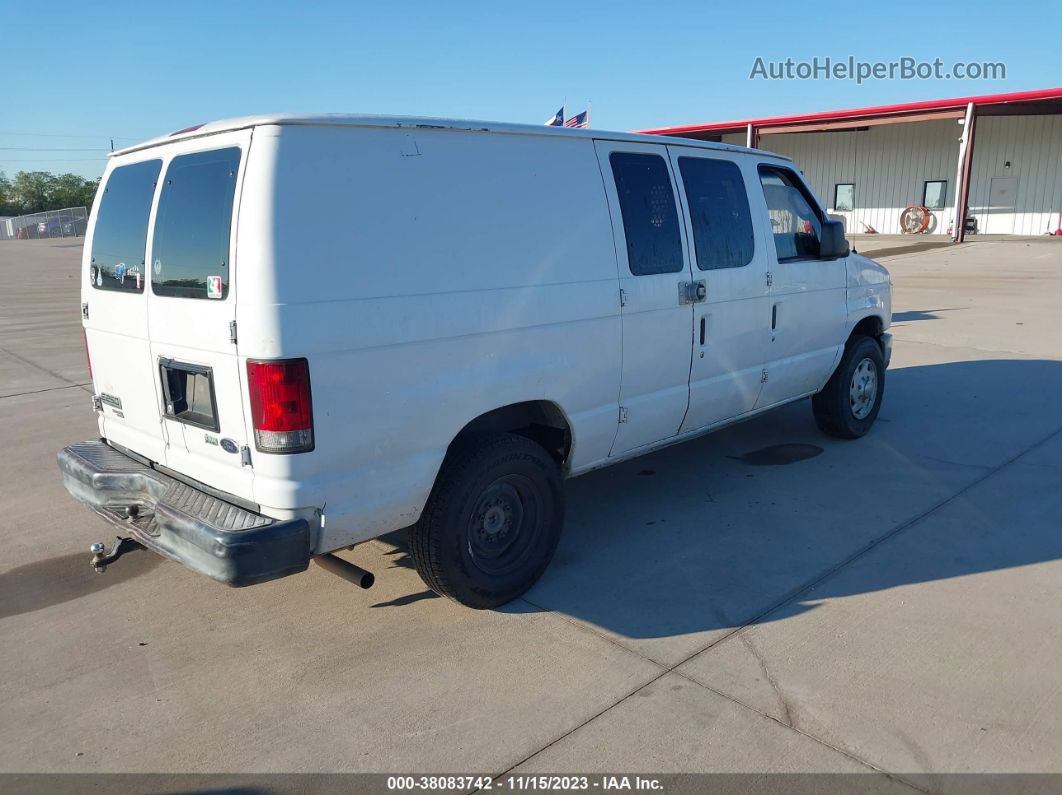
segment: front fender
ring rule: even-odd
[[[882,333],[890,327],[892,314],[891,305],[892,281],[888,269],[868,257],[852,253],[846,260],[847,287],[846,294],[848,321],[847,325],[849,333],[863,320],[869,317],[875,317],[880,320]]]

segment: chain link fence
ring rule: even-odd
[[[0,240],[15,239],[37,239],[83,237],[86,231],[88,214],[87,207],[81,206],[0,219]]]

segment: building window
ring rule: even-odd
[[[834,211],[850,211],[854,209],[854,183],[841,183],[835,185],[835,192]]]
[[[923,202],[923,206],[929,209],[943,209],[946,205],[947,181],[943,180],[937,181],[927,181],[924,183]]]

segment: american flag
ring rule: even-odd
[[[571,117],[563,122],[563,126],[571,128],[588,128],[588,111],[584,111]]]
[[[545,122],[545,126],[564,126],[564,110],[563,105],[552,117]]]

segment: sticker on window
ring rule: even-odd
[[[207,280],[207,297],[211,299],[220,299],[223,297],[222,284],[222,279],[220,275],[210,275]]]

